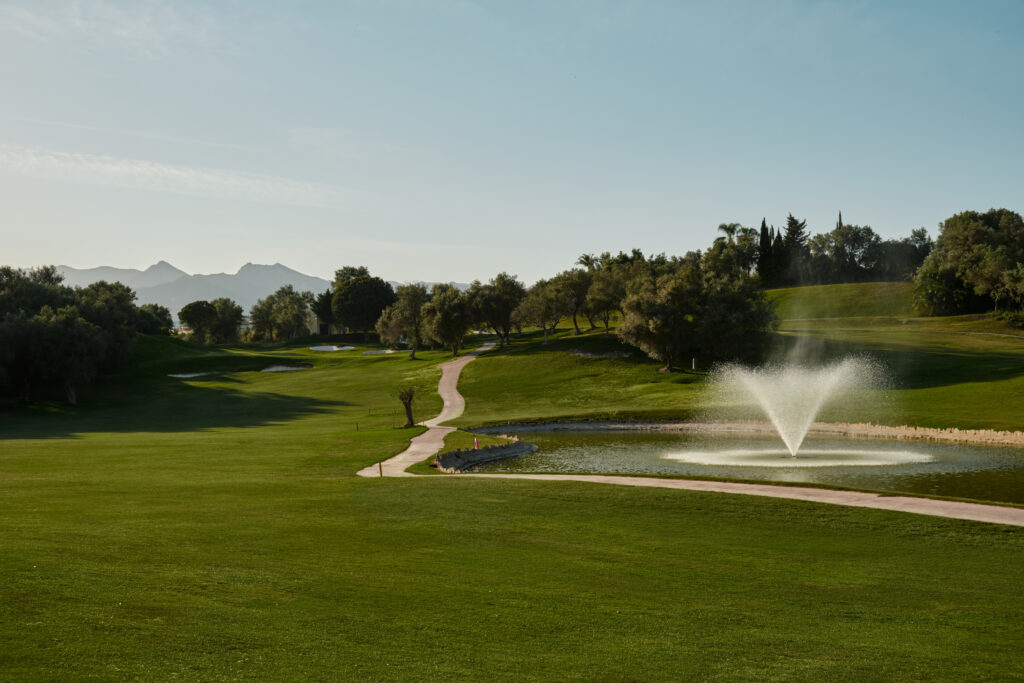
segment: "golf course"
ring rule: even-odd
[[[415,421],[431,419],[443,409],[436,389],[448,351],[367,355],[374,345],[330,352],[311,350],[318,337],[285,344],[201,347],[167,337],[138,335],[128,365],[82,392],[74,408],[54,399],[0,409],[0,676],[7,680],[236,680],[278,678],[313,680],[534,680],[794,680],[974,680],[1024,677],[1024,529],[980,522],[742,495],[568,482],[488,479],[470,476],[358,477],[356,472],[402,451],[424,427],[406,428],[398,387],[415,387]],[[927,318],[912,314],[909,285],[889,282],[771,290],[782,320],[773,342],[780,356],[796,346],[814,358],[866,354],[890,369],[890,381],[873,400],[821,419],[884,425],[1012,431],[1024,428],[1024,331],[986,315]],[[658,373],[659,364],[596,328],[578,335],[563,324],[547,343],[529,330],[467,364],[457,385],[467,404],[455,427],[567,421],[684,421],[703,417],[709,396],[706,371]],[[475,435],[460,430],[447,436],[446,448],[468,448]],[[494,340],[483,334],[468,343],[469,349]],[[259,372],[277,365],[293,371]]]

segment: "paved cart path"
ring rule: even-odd
[[[485,474],[436,475],[476,478],[521,479],[543,481],[566,481],[728,493],[792,499],[820,503],[880,509],[1024,527],[1024,509],[994,505],[849,491],[779,485],[664,478],[603,475],[553,474]],[[408,448],[400,454],[359,471],[359,477],[416,477],[405,469],[438,453],[443,446],[444,437],[456,429],[441,424],[464,413],[465,401],[456,386],[462,369],[479,355],[493,348],[493,344],[487,344],[443,365],[438,391],[444,402],[444,408],[437,417],[419,424],[429,427],[427,431],[411,440]]]
[[[1024,509],[984,504],[849,491],[779,485],[681,479],[606,475],[541,474],[480,474],[448,475],[478,478],[508,478],[554,481],[571,481],[740,494],[792,499],[821,503],[881,509],[967,520],[1003,524],[1024,527]]]
[[[357,474],[363,477],[385,477],[416,476],[405,471],[409,467],[438,453],[443,446],[445,436],[456,429],[440,425],[461,415],[465,408],[465,400],[457,389],[457,382],[463,368],[480,354],[493,348],[494,343],[488,343],[453,360],[441,365],[442,375],[437,390],[443,401],[443,408],[440,414],[433,418],[418,424],[428,427],[427,431],[411,439],[409,447],[398,455],[360,470]]]

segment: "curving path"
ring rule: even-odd
[[[898,511],[935,516],[1024,527],[1024,508],[871,493],[779,485],[681,479],[606,475],[546,474],[477,474],[443,475],[476,478],[520,479],[546,481],[570,481],[752,495],[800,500],[811,502]],[[444,402],[444,408],[437,417],[419,424],[429,427],[427,431],[411,440],[408,448],[400,454],[359,471],[357,475],[365,477],[416,477],[405,469],[434,455],[443,447],[444,436],[456,429],[439,425],[461,415],[465,407],[465,400],[456,388],[461,369],[480,354],[492,349],[494,344],[487,344],[443,365],[438,391]]]
[[[1024,508],[1017,508],[983,504],[861,492],[777,485],[714,481],[605,475],[535,474],[467,474],[454,476],[585,482],[752,495],[801,500],[811,502],[880,509],[1024,527]]]
[[[493,348],[494,343],[488,343],[453,360],[441,365],[442,375],[437,390],[443,401],[443,410],[436,417],[418,424],[428,427],[427,431],[411,439],[409,447],[398,455],[360,470],[357,474],[363,477],[387,477],[416,476],[405,471],[409,467],[430,457],[440,451],[443,446],[445,436],[456,428],[440,426],[442,423],[460,416],[465,408],[465,400],[457,389],[458,378],[463,368],[480,354]]]

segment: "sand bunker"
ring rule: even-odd
[[[401,350],[391,349],[381,350],[371,350],[362,352],[365,355],[371,355],[392,354],[405,352]]]
[[[206,371],[204,372],[182,373],[169,374],[168,377],[177,378],[193,378],[205,376],[223,374],[223,371]]]
[[[304,370],[313,368],[315,366],[309,365],[292,366],[280,365],[275,365],[264,368],[259,372],[286,372]]]
[[[317,346],[308,347],[312,350],[325,352],[344,351],[352,350],[356,347],[350,346],[341,346],[341,347],[334,345],[323,345]]]

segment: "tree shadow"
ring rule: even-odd
[[[965,383],[1004,380],[1024,375],[1024,353],[996,352],[986,350],[946,349],[925,346],[900,349],[881,343],[816,338],[803,336],[790,337],[779,335],[770,357],[773,362],[797,361],[810,364],[822,364],[852,355],[866,356],[882,363],[889,374],[895,389],[918,389],[939,387]]]
[[[353,405],[348,402],[266,392],[244,391],[225,385],[225,378],[218,378],[217,385],[189,383],[153,383],[114,394],[110,392],[75,408],[64,406],[54,402],[29,405],[13,405],[0,408],[0,440],[75,438],[82,434],[102,432],[123,433],[159,433],[194,432],[227,427],[258,427],[284,423],[307,416],[332,413],[336,408]]]

